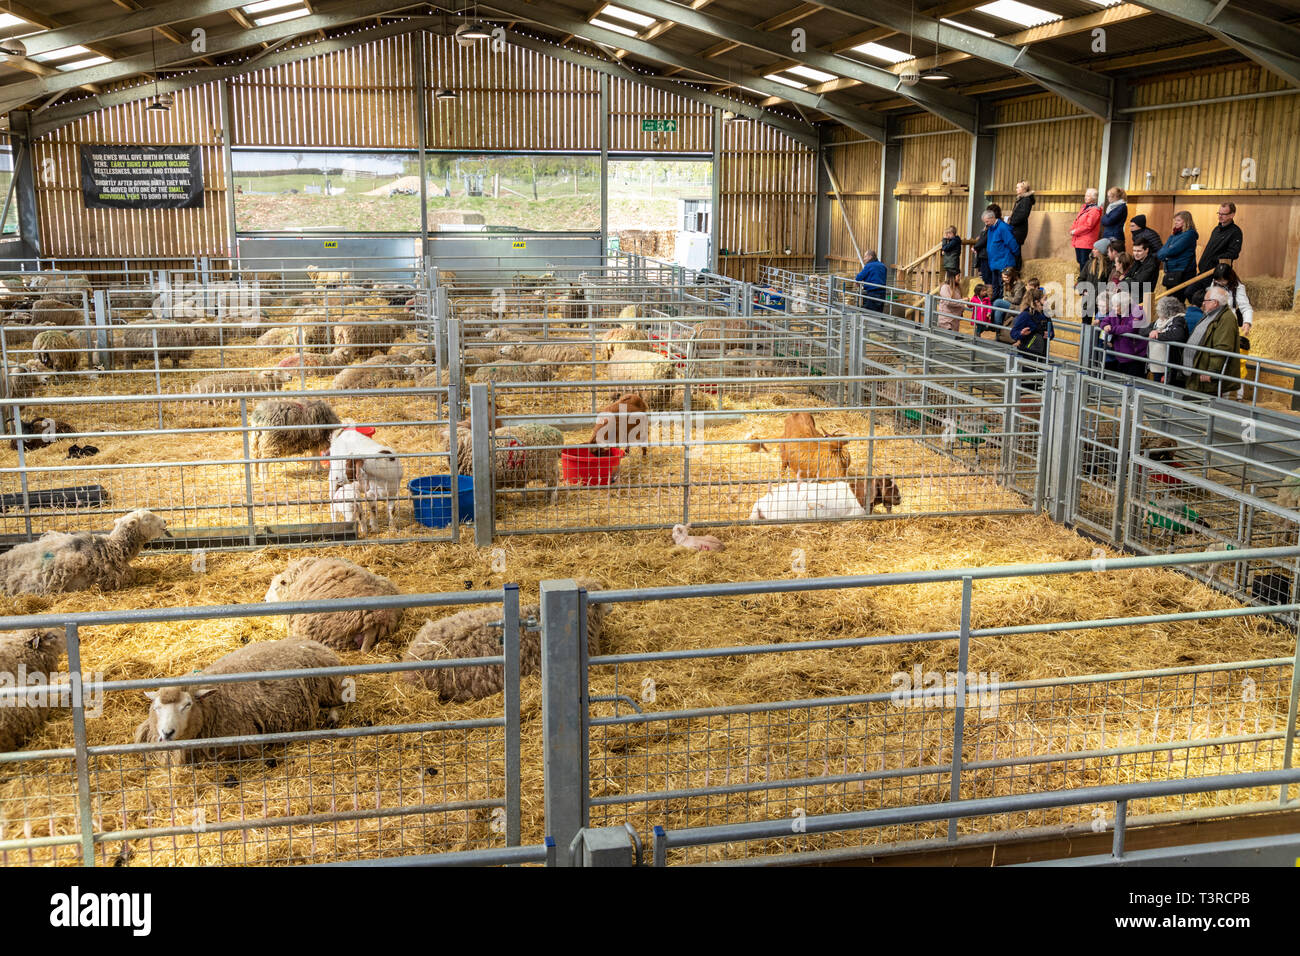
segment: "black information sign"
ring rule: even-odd
[[[82,145],[80,149],[82,190],[86,208],[128,208],[132,209],[199,208],[203,206],[203,177],[199,146]]]

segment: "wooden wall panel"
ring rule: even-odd
[[[453,38],[426,34],[428,81],[428,147],[434,149],[499,150],[599,150],[599,76],[596,72],[510,44],[499,52],[492,52],[487,42],[460,47]],[[439,86],[454,90],[459,96],[452,100],[434,100],[432,91]]]
[[[37,204],[44,255],[55,257],[80,257],[87,256],[165,258],[228,254],[230,240],[225,209],[226,187],[221,151],[219,85],[214,83],[177,92],[173,108],[168,112],[148,111],[146,100],[98,111],[58,130],[36,142],[32,152],[37,184]],[[123,210],[86,210],[80,187],[80,156],[78,146],[85,144],[201,145],[204,186],[204,207],[193,209]]]
[[[649,152],[710,152],[712,148],[712,110],[703,104],[671,93],[644,86],[628,79],[612,77],[610,81],[610,149]],[[677,133],[642,132],[640,120],[644,119],[675,119],[678,125]]]
[[[995,131],[994,161],[992,189],[987,199],[1000,203],[1008,213],[1014,200],[1015,183],[1025,180],[1037,194],[1035,212],[1075,212],[1079,206],[1083,190],[1095,183],[1100,167],[1103,129],[1102,121],[1081,112],[1056,95],[1048,93],[1005,101],[996,110],[994,123],[1030,123],[1034,125],[1003,127]],[[1057,119],[1068,116],[1078,117],[1066,120]]]
[[[233,146],[417,147],[414,95],[413,35],[399,35],[330,54],[246,74],[231,80],[235,134]]]
[[[813,264],[816,187],[816,151],[803,146],[771,127],[752,122],[724,124],[719,176],[720,180],[719,245],[730,253],[719,260],[722,273],[752,282],[760,265],[769,264],[785,268],[809,270]],[[783,253],[786,247],[792,251],[788,257]]]
[[[939,242],[945,226],[956,225],[960,232],[966,217],[970,167],[971,136],[963,132],[940,133],[951,125],[929,113],[903,117],[899,125],[899,135],[916,137],[901,140],[900,181],[893,189],[898,205],[898,259],[888,265],[905,265]],[[934,135],[914,136],[924,133],[939,133]]]
[[[862,253],[876,247],[879,227],[882,146],[873,142],[852,142],[861,138],[855,131],[840,128],[831,136],[831,142],[849,141],[848,145],[827,148],[826,153],[843,201],[843,209],[832,191],[830,195],[830,210],[828,259],[832,271],[856,271],[860,264],[849,231],[850,227]]]

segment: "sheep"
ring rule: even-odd
[[[124,368],[133,370],[137,362],[154,365],[156,335],[157,364],[160,368],[164,361],[169,362],[172,369],[178,368],[181,361],[191,358],[195,349],[210,342],[211,330],[197,325],[167,322],[151,324],[147,326],[129,326],[112,331],[111,342],[114,356]]]
[[[411,641],[402,657],[403,662],[430,661],[498,656],[502,653],[503,626],[500,606],[463,611],[438,620],[426,621]],[[502,665],[485,664],[451,668],[439,668],[405,672],[403,678],[408,683],[433,691],[441,701],[462,702],[484,698],[501,692],[504,685]],[[541,664],[541,636],[539,631],[528,629],[526,621],[540,618],[539,604],[525,604],[520,607],[519,657],[521,677],[537,673]],[[600,654],[603,619],[603,605],[589,604],[587,616],[587,650],[589,657]],[[589,591],[600,589],[596,582],[580,579],[575,582]]]
[[[480,366],[472,377],[472,381],[477,383],[492,382],[540,382],[551,381],[554,376],[554,366],[546,362],[528,363],[506,360],[499,360],[493,364]]]
[[[261,334],[254,344],[259,347],[284,347],[298,344],[300,330],[296,327],[276,327],[267,330]]]
[[[291,378],[291,373],[282,369],[254,372],[232,372],[218,373],[202,377],[192,387],[192,393],[210,395],[276,391],[283,387]],[[223,400],[214,397],[208,401],[214,405]]]
[[[627,450],[632,443],[640,445],[644,457],[648,454],[649,430],[649,420],[648,408],[641,396],[635,393],[623,393],[599,411],[592,435],[586,444],[596,446],[596,454],[605,453],[604,449],[610,446],[620,446]]]
[[[330,521],[360,528],[360,524],[363,520],[366,495],[359,481],[351,481],[335,488],[330,497]]]
[[[467,371],[473,368],[498,362],[502,358],[502,354],[497,349],[478,347],[465,349],[460,356],[462,368]]]
[[[17,688],[51,684],[61,656],[67,648],[64,632],[53,629],[32,629],[0,633],[0,688]],[[52,692],[47,689],[37,697],[28,696],[0,699],[0,754],[15,751],[40,729],[53,709]]]
[[[333,341],[336,346],[352,347],[358,357],[365,357],[377,352],[386,352],[397,339],[401,337],[402,331],[398,325],[356,321],[357,322],[339,322],[333,326]]]
[[[5,398],[25,398],[36,394],[37,390],[50,382],[52,373],[49,368],[36,361],[30,361],[21,365],[8,367],[5,379]]]
[[[559,458],[564,444],[564,435],[555,427],[538,424],[505,427],[496,427],[493,436],[493,482],[497,489],[527,488],[531,481],[539,480],[553,485],[549,497],[553,503],[558,497]],[[457,470],[459,475],[473,475],[472,433],[466,422],[457,425]],[[449,436],[446,427],[439,433],[445,445]]]
[[[326,358],[314,353],[294,353],[280,358],[277,363],[278,368],[318,368],[326,364]]]
[[[0,588],[6,595],[27,594],[39,595],[96,588],[111,591],[131,584],[135,572],[129,564],[148,543],[161,535],[171,537],[164,519],[148,510],[139,509],[117,519],[110,533],[48,531],[35,541],[19,544],[0,557]]]
[[[670,380],[676,377],[674,363],[656,352],[632,349],[618,349],[611,354],[608,367],[608,376],[611,381],[632,382]],[[669,387],[637,389],[651,409],[662,410],[671,402],[673,389]]]
[[[331,383],[333,389],[352,389],[377,388],[382,382],[402,379],[405,373],[405,366],[411,364],[400,357],[393,357],[382,355],[377,355],[358,366],[345,368],[335,375]]]
[[[1275,503],[1280,507],[1291,510],[1296,510],[1300,504],[1300,473],[1291,473],[1284,481],[1283,485],[1279,488]]]
[[[360,597],[398,595],[402,593],[391,581],[349,561],[330,557],[308,557],[291,561],[284,571],[273,578],[265,597],[265,601],[304,601]],[[404,608],[378,610],[350,610],[333,612],[289,615],[287,623],[290,637],[315,641],[333,649],[371,651],[376,644],[395,636],[404,614]]]
[[[343,423],[326,401],[315,399],[302,401],[281,399],[271,399],[258,402],[249,416],[250,425],[258,429],[253,436],[252,454],[258,461],[259,476],[264,479],[269,476],[269,463],[265,459],[294,457],[306,454],[319,458],[328,448],[331,434]]]
[[[500,355],[507,359],[523,362],[543,362],[560,365],[569,364],[581,364],[593,361],[593,351],[598,352],[592,346],[573,343],[553,344],[536,343],[509,345],[501,348]]]
[[[72,307],[62,300],[50,298],[37,299],[32,307],[31,320],[33,325],[42,326],[76,326],[85,324],[85,318],[81,309]]]
[[[77,429],[66,423],[48,417],[21,422],[21,440],[27,448],[43,448],[53,444],[58,440],[55,435],[76,433]],[[20,440],[16,438],[11,441],[12,446],[16,449]]]
[[[194,688],[171,686],[144,695],[151,701],[149,716],[135,729],[135,743],[152,743],[310,731],[319,727],[321,710],[327,711],[329,725],[337,724],[344,698],[342,681],[337,675],[305,678],[234,682]],[[251,643],[227,654],[195,675],[197,685],[204,675],[214,675],[336,667],[342,664],[335,652],[314,641],[292,638]],[[226,747],[192,748],[158,751],[154,759],[167,764],[189,763],[207,759],[253,758],[262,756],[263,744],[248,744]]]
[[[599,352],[601,358],[608,361],[616,351],[631,349],[641,349],[643,345],[647,350],[650,342],[648,333],[644,330],[635,328],[620,327],[606,330],[598,336],[598,340],[602,343]]]
[[[32,345],[37,361],[56,372],[73,371],[81,365],[82,355],[77,342],[72,336],[58,330],[45,330],[35,336]]]
[[[517,327],[498,326],[483,332],[481,338],[486,341],[528,341],[535,340],[536,336],[522,327]]]
[[[352,274],[346,271],[325,272],[320,270],[316,265],[308,265],[305,270],[313,283],[318,289],[337,287],[351,280]]]
[[[715,536],[710,535],[696,536],[690,534],[689,526],[677,523],[672,530],[672,537],[677,547],[685,548],[698,551],[720,551],[725,549],[724,543]]]
[[[331,499],[338,488],[353,482],[358,483],[363,509],[369,503],[371,532],[378,532],[378,501],[382,500],[386,507],[389,528],[394,527],[396,501],[401,492],[402,464],[393,448],[381,444],[351,428],[341,428],[333,433],[329,446],[329,488]]]

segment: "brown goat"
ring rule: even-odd
[[[779,451],[782,473],[788,470],[797,478],[841,478],[847,476],[851,458],[846,448],[847,441],[788,441],[780,445]],[[786,439],[836,438],[840,433],[826,433],[817,427],[812,415],[804,412],[790,414],[786,418],[782,437]]]
[[[638,393],[624,393],[599,410],[592,435],[586,444],[596,446],[594,454],[607,454],[606,448],[612,446],[622,446],[626,452],[631,443],[640,443],[643,457],[648,454],[649,430],[649,412],[647,404]]]

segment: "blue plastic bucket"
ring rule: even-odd
[[[420,524],[432,528],[445,527],[451,524],[451,475],[432,475],[409,480],[408,485],[413,501],[415,517]],[[472,476],[458,476],[457,491],[459,520],[462,524],[472,522],[474,514],[473,485]]]

